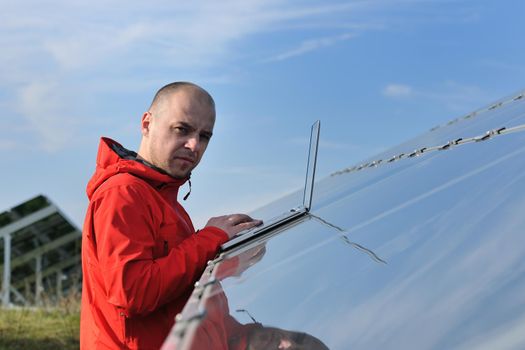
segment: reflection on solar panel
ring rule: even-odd
[[[240,348],[263,349],[292,348],[315,349],[525,349],[525,214],[525,99],[523,93],[495,103],[376,156],[359,165],[343,169],[316,183],[311,213],[300,221],[276,230],[221,255],[208,265],[165,344],[164,349]],[[263,219],[297,199],[301,193],[295,193],[265,207],[252,214]]]
[[[50,303],[72,289],[78,290],[80,286],[80,258],[81,232],[45,197],[40,195],[28,201],[0,214],[0,269],[2,284],[2,305],[37,305],[42,303],[45,296]]]

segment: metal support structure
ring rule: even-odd
[[[3,234],[4,242],[4,259],[3,270],[2,293],[2,305],[7,308],[10,304],[10,300],[11,268],[11,234]]]
[[[60,300],[62,297],[63,296],[62,291],[62,286],[63,274],[61,270],[60,270],[56,272],[56,296],[57,300]]]
[[[448,150],[455,146],[463,145],[469,143],[482,142],[498,136],[516,132],[525,132],[525,124],[521,124],[516,126],[508,128],[506,127],[502,127],[488,131],[483,134],[471,137],[454,139],[442,145],[425,147],[417,149],[410,153],[401,153],[392,157],[387,160],[387,163],[391,163],[403,159],[416,157],[430,152]],[[380,159],[370,163],[368,163],[344,169],[331,174],[331,176],[334,176],[357,171],[374,166],[375,167],[384,161]]]
[[[41,295],[43,290],[42,277],[42,255],[37,255],[35,258],[36,267],[35,270],[35,303],[36,305],[40,305],[42,304]]]
[[[44,245],[38,247],[29,252],[15,258],[11,262],[11,267],[14,268],[18,266],[22,265],[30,261],[38,256],[46,253],[64,245],[79,239],[81,236],[81,231],[75,230],[59,238]]]
[[[43,279],[72,266],[75,265],[79,265],[81,261],[81,256],[79,254],[49,267],[42,271],[42,277]],[[25,284],[34,282],[36,279],[35,273],[22,280],[13,282],[12,285],[17,288],[24,288]]]
[[[26,216],[19,220],[0,228],[0,235],[10,234],[31,225],[32,224],[49,216],[58,212],[57,206],[51,205],[30,214]]]
[[[32,303],[28,302],[33,299],[33,296],[31,294],[31,285],[29,281],[25,279],[24,284],[24,297],[26,301],[27,302],[23,305],[29,306]]]
[[[21,304],[28,305],[28,303],[26,299],[17,289],[12,286],[11,287],[10,289],[14,296],[16,301],[19,301],[23,303]]]

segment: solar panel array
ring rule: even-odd
[[[0,214],[0,272],[2,284],[2,306],[19,305],[41,305],[45,303],[55,303],[68,293],[79,291],[81,286],[81,261],[80,257],[81,237],[81,232],[49,199],[41,194]]]

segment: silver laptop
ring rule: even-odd
[[[262,225],[246,230],[240,232],[229,241],[221,246],[221,250],[224,251],[240,244],[256,236],[260,235],[297,219],[305,215],[309,212],[311,206],[314,183],[316,167],[320,131],[320,121],[318,120],[312,125],[311,130],[310,141],[305,181],[302,204],[299,205],[282,214],[265,221]]]

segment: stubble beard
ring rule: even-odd
[[[165,168],[162,169],[165,171],[172,177],[179,180],[183,180],[189,178],[190,175],[195,166],[189,166],[186,168],[177,167],[172,163],[168,163]],[[173,163],[176,160],[172,160]],[[169,166],[173,164],[173,167]]]

